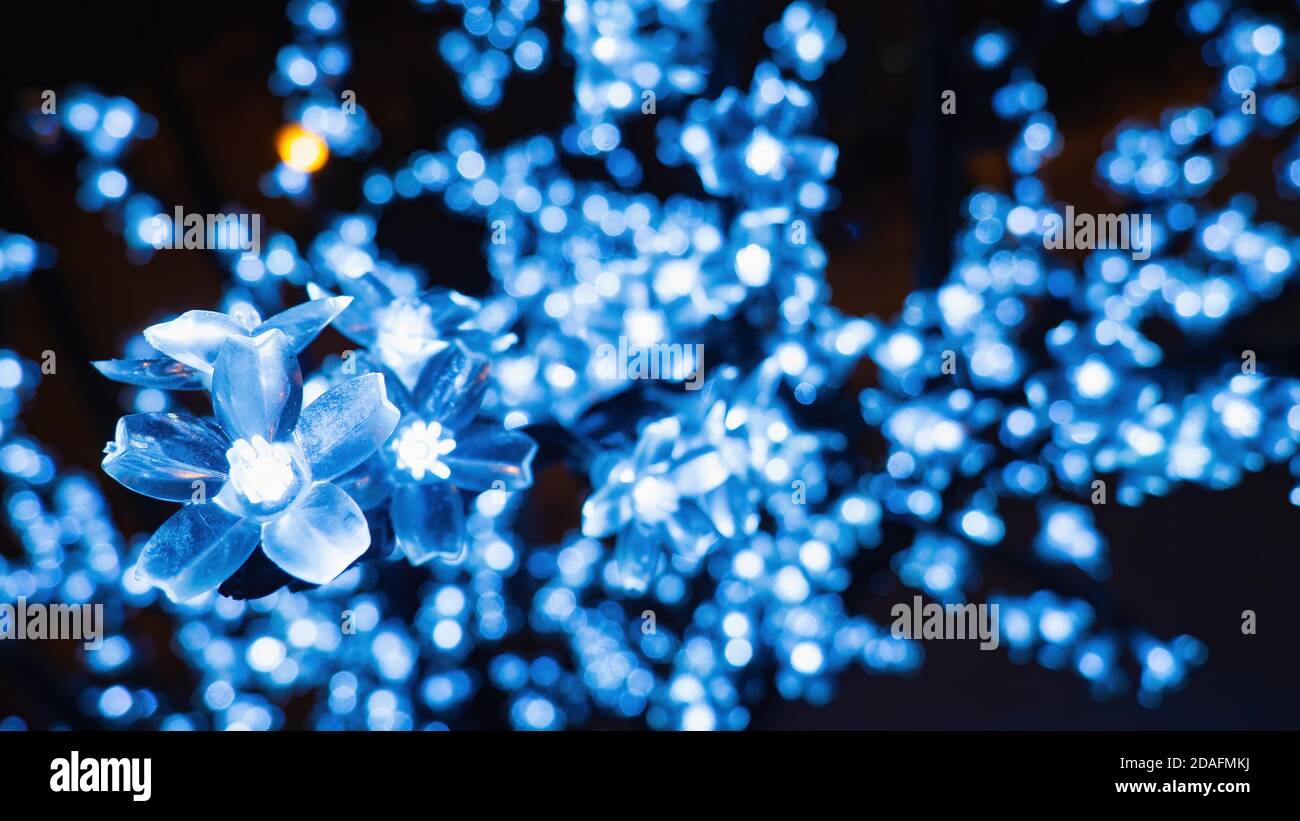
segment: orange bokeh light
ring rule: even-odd
[[[305,173],[311,173],[321,168],[328,159],[329,153],[327,144],[319,135],[297,124],[290,124],[282,128],[276,138],[276,147],[281,160],[289,167]]]

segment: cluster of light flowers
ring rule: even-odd
[[[153,218],[164,211],[162,204],[149,194],[138,191],[119,161],[135,141],[152,138],[157,128],[156,120],[124,97],[107,97],[82,84],[52,93],[56,114],[45,114],[38,106],[27,113],[26,122],[34,141],[44,150],[54,151],[70,140],[86,154],[76,169],[81,184],[77,196],[78,204],[87,211],[104,213],[109,226],[123,235],[132,261],[146,262],[154,250],[155,231]]]
[[[145,265],[157,250],[179,240],[172,222],[174,207],[138,186],[118,162],[136,140],[151,139],[157,128],[156,120],[124,97],[109,98],[81,84],[59,92],[54,99],[60,101],[57,117],[41,114],[39,108],[28,112],[26,120],[35,141],[43,150],[55,151],[71,140],[87,155],[77,167],[82,184],[77,201],[85,210],[105,213],[107,227],[123,236],[130,262]],[[301,285],[308,280],[308,266],[300,255],[295,241],[286,232],[272,231],[263,239],[257,257],[240,250],[251,237],[234,235],[224,222],[215,234],[203,239],[240,286],[259,292],[264,300],[276,304],[276,288],[284,279]],[[37,243],[41,265],[54,256],[52,250]],[[236,204],[226,204],[224,214],[246,213]],[[18,238],[15,252],[19,261],[26,258]]]
[[[503,99],[505,82],[515,69],[529,75],[546,69],[549,57],[549,39],[544,30],[532,25],[540,12],[540,0],[446,0],[446,6],[461,6],[461,28],[444,31],[438,38],[438,51],[443,59],[459,76],[462,95],[474,107],[487,110],[497,107]],[[432,11],[442,5],[441,0],[414,0],[421,10]]]
[[[53,453],[21,430],[19,415],[23,404],[35,394],[42,368],[7,350],[0,350],[0,485],[3,489],[5,523],[23,549],[20,558],[9,560],[0,557],[0,604],[13,604],[22,599],[33,603],[104,604],[104,638],[98,648],[82,650],[84,667],[70,680],[85,714],[102,716],[109,722],[154,724],[163,718],[161,695],[148,686],[130,687],[115,682],[126,679],[137,659],[137,646],[124,635],[135,610],[146,605],[150,597],[147,587],[133,580],[129,571],[130,548],[114,522],[96,480],[75,470],[61,470]],[[22,729],[28,725],[23,716],[13,716],[0,720],[1,729]]]
[[[620,133],[615,122],[642,111],[657,110],[658,103],[674,103],[704,91],[713,52],[708,24],[712,1],[684,2],[677,0],[575,0],[564,5],[564,46],[575,62],[573,142],[586,154],[609,152],[618,142]]]
[[[951,276],[936,289],[912,292],[894,320],[846,316],[831,305],[817,218],[833,206],[837,146],[816,133],[817,83],[844,48],[830,11],[796,0],[763,35],[772,52],[747,85],[702,98],[712,59],[707,3],[684,0],[568,0],[563,45],[576,65],[572,123],[494,150],[467,124],[396,169],[367,171],[357,212],[334,218],[303,253],[274,231],[258,259],[229,258],[233,284],[219,312],[193,311],[152,327],[103,373],[137,387],[105,462],[106,472],[135,491],[188,504],[148,540],[123,541],[92,479],[59,473],[51,455],[16,429],[19,406],[33,392],[36,367],[0,351],[0,454],[8,519],[27,555],[0,569],[4,595],[112,602],[112,638],[86,657],[85,711],[112,726],[279,728],[288,696],[311,693],[314,728],[439,729],[468,725],[483,687],[504,694],[504,720],[517,729],[567,729],[605,716],[679,729],[743,729],[767,683],[784,698],[826,704],[845,668],[902,674],[922,665],[923,647],[847,604],[855,556],[882,547],[885,520],[913,528],[911,544],[889,557],[897,581],[943,603],[978,594],[980,554],[1004,540],[1003,501],[1037,500],[1039,560],[1104,579],[1111,549],[1086,500],[1105,476],[1117,503],[1134,506],[1185,481],[1223,489],[1272,462],[1288,461],[1300,477],[1300,381],[1242,368],[1239,358],[1169,369],[1165,351],[1137,328],[1154,315],[1200,342],[1280,292],[1294,274],[1300,243],[1240,194],[1218,208],[1200,201],[1251,135],[1281,133],[1297,119],[1283,44],[1297,33],[1214,0],[1191,0],[1183,17],[1223,79],[1206,104],[1167,111],[1158,126],[1122,125],[1096,164],[1100,183],[1153,215],[1151,258],[1094,250],[1077,266],[1044,250],[1050,217],[1063,212],[1036,173],[1064,148],[1043,87],[1014,58],[1014,37],[991,23],[967,40],[976,66],[1006,74],[991,106],[1016,129],[1007,157],[1013,190],[971,192]],[[1102,698],[1131,690],[1152,707],[1207,656],[1201,642],[1105,624],[1092,604],[1044,590],[984,595],[1002,606],[1001,636],[1012,659],[1075,672]],[[437,287],[377,245],[377,224],[392,201],[435,195],[451,217],[481,224],[492,292],[480,301]],[[288,14],[304,38],[280,53],[272,90],[306,102],[299,124],[336,147],[362,148],[369,123],[313,93],[336,86],[349,61],[338,3],[294,0]],[[87,152],[82,207],[120,214],[129,249],[157,203],[104,175],[133,138],[148,136],[153,122],[131,104],[82,90],[56,123],[28,117],[39,142],[71,133]],[[439,43],[472,105],[497,106],[511,63],[532,72],[548,62],[535,2],[462,0],[464,29]],[[139,655],[131,612],[160,606],[175,619],[174,649],[201,677],[188,704],[116,683]],[[589,479],[579,527],[555,544],[538,543],[520,515],[533,489],[534,437],[564,453],[537,463]],[[859,398],[862,422],[882,433],[888,450],[877,465],[850,451],[848,435],[812,424],[803,409],[830,400],[863,357],[880,376]],[[641,194],[642,162],[622,143],[629,118],[655,115],[658,162],[693,169],[708,199]],[[655,383],[601,370],[602,353],[661,345],[708,352]],[[1079,2],[1084,30],[1143,23],[1147,4],[1133,0]],[[304,374],[296,356],[328,322],[358,346]],[[169,390],[209,391],[216,419],[185,420],[169,410]],[[563,156],[599,158],[612,182],[570,177]],[[506,639],[528,633],[557,637],[534,656],[501,649]],[[1028,337],[1044,301],[1070,314],[1036,340]],[[282,287],[305,287],[312,301],[273,316]],[[274,173],[281,194],[306,191],[281,170]],[[1259,118],[1241,113],[1245,91],[1257,94]],[[698,369],[705,384],[681,390]]]

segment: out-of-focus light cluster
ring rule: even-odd
[[[147,724],[158,721],[159,700],[148,687],[132,689],[110,683],[126,678],[135,666],[137,649],[125,626],[131,611],[151,599],[146,589],[127,582],[122,570],[128,565],[128,547],[96,482],[76,471],[60,471],[53,455],[40,443],[22,432],[18,416],[22,404],[35,393],[42,369],[6,350],[0,350],[0,485],[4,520],[23,550],[17,559],[0,559],[0,604],[15,605],[20,598],[33,603],[104,604],[103,637],[98,647],[79,646],[77,652],[87,671],[78,678],[81,705],[86,715],[99,716],[111,726],[125,726],[138,721]]]
[[[39,104],[34,104],[26,113],[28,127],[37,144],[52,150],[69,141],[77,145],[86,155],[76,168],[81,183],[77,196],[78,205],[89,212],[105,212],[107,225],[122,234],[130,249],[130,259],[142,263],[153,253],[157,230],[154,217],[165,210],[158,200],[135,189],[132,179],[121,167],[120,161],[135,141],[153,137],[158,125],[153,117],[141,111],[133,101],[122,97],[107,97],[84,85],[75,85],[53,93],[57,114],[45,114]]]
[[[729,88],[715,101],[697,101],[688,108],[685,122],[666,118],[658,130],[661,138],[660,159],[669,164],[688,162],[696,168],[707,192],[717,196],[733,196],[750,209],[787,209],[795,213],[818,213],[831,205],[831,193],[826,183],[835,171],[839,150],[833,143],[807,133],[816,111],[814,97],[798,83],[783,79],[775,65],[766,62],[757,67],[748,95]]]
[[[1043,0],[1050,7],[1076,6],[1078,23],[1083,32],[1092,35],[1107,29],[1135,28],[1146,22],[1152,0]]]
[[[1175,692],[1183,686],[1190,671],[1204,663],[1207,653],[1204,644],[1190,636],[1180,635],[1165,643],[1139,631],[1127,639],[1111,630],[1097,630],[1095,610],[1087,603],[1078,599],[1064,599],[1046,589],[1025,597],[997,597],[990,602],[998,604],[1000,633],[1011,658],[1020,664],[1032,659],[1048,669],[1068,669],[1087,681],[1098,698],[1109,697],[1130,687],[1129,675],[1120,664],[1124,656],[1132,657],[1137,669],[1137,698],[1145,707],[1157,707],[1165,694]]]
[[[1044,250],[1050,218],[1064,214],[1035,173],[1063,147],[1041,88],[1026,68],[1016,68],[994,98],[996,113],[1021,125],[1007,158],[1016,178],[1011,196],[979,190],[967,200],[968,227],[958,236],[959,257],[948,281],[932,293],[912,293],[894,325],[881,327],[868,353],[880,368],[882,388],[865,391],[861,404],[868,424],[880,426],[890,445],[884,472],[862,481],[889,513],[927,523],[947,519],[964,538],[980,546],[1000,542],[1005,531],[996,513],[998,496],[1040,499],[1039,556],[1101,578],[1107,571],[1107,544],[1087,506],[1051,498],[1053,484],[1086,499],[1101,476],[1119,477],[1111,492],[1120,505],[1138,505],[1149,495],[1164,495],[1181,481],[1228,488],[1271,462],[1290,461],[1295,470],[1298,382],[1245,368],[1236,353],[1192,366],[1191,378],[1170,378],[1164,350],[1138,329],[1146,317],[1159,316],[1202,344],[1230,320],[1279,295],[1293,274],[1297,239],[1279,225],[1257,222],[1255,201],[1243,193],[1218,210],[1197,202],[1225,173],[1232,154],[1251,133],[1285,127],[1294,117],[1290,103],[1267,91],[1287,65],[1275,51],[1287,37],[1279,26],[1241,13],[1207,48],[1225,83],[1205,105],[1166,111],[1160,129],[1125,123],[1097,162],[1098,180],[1110,191],[1139,203],[1151,225],[1144,259],[1117,249],[1085,253],[1081,270]],[[1116,672],[1123,649],[1138,666],[1139,700],[1151,707],[1204,657],[1204,648],[1187,636],[1165,644],[1135,632],[1087,634],[1095,613],[1083,601],[1064,606],[1044,591],[1003,617],[1003,629],[1014,648],[1038,648],[1037,653],[1012,652],[1054,668],[1072,668],[1106,694],[1120,690],[1126,677]],[[968,547],[946,534],[923,534],[894,564],[902,579],[941,600],[978,584]],[[1046,332],[1047,367],[1036,369],[1021,337],[1032,314],[1028,299],[1060,301],[1076,314]],[[1080,12],[1085,31],[1108,21],[1141,22],[1140,4],[1091,3]],[[972,41],[972,57],[987,69],[1004,63],[1005,34],[987,28]],[[943,492],[955,475],[983,478],[984,489],[947,516]],[[1226,20],[1199,2],[1188,8],[1198,34],[1212,34]],[[1244,116],[1242,105],[1259,75],[1258,101],[1272,113]],[[1021,402],[979,397],[968,388],[1023,391]],[[955,388],[941,367],[946,358],[961,375]],[[986,442],[995,436],[1004,456]]]
[[[156,133],[157,123],[153,117],[141,111],[134,102],[123,97],[107,97],[85,86],[75,85],[47,99],[54,104],[54,112],[47,113],[42,99],[26,113],[26,124],[39,144],[53,147],[65,136],[78,143],[92,160],[81,174],[83,181],[99,172],[111,169],[113,164],[134,140],[151,138]]]
[[[106,171],[95,163],[101,149],[82,137],[75,141],[90,155],[77,166],[83,182],[77,201],[87,211],[105,211],[108,228],[120,232],[127,247],[127,258],[135,264],[145,264],[158,249],[181,240],[173,224],[159,219],[160,215],[171,219],[175,209],[146,191],[139,189],[129,175],[117,168]],[[242,251],[232,239],[247,242],[249,237],[228,237],[225,243],[214,243],[207,237],[209,247],[238,284],[256,290],[273,306],[278,299],[276,288],[282,279],[302,285],[308,280],[310,268],[299,254],[295,241],[284,232],[263,230],[258,257]],[[110,109],[130,112],[140,126],[122,131],[123,136],[113,147],[109,158],[116,160],[126,153],[133,138],[151,138],[156,127],[153,118],[139,111],[131,101],[119,97],[105,103],[105,97],[83,86],[73,86],[62,94],[77,101],[74,105],[92,106],[98,119]],[[39,138],[44,127],[55,120],[34,110],[27,114],[34,133]],[[247,213],[247,209],[229,203],[224,209],[227,214]]]
[[[540,12],[540,0],[444,0],[415,0],[415,5],[424,10],[435,10],[441,5],[460,8],[461,28],[444,31],[438,38],[437,49],[444,62],[458,74],[463,98],[476,109],[490,110],[496,108],[503,99],[505,82],[515,70],[528,74],[546,70],[549,62],[550,41],[545,31],[533,24]]]
[[[765,42],[773,51],[774,58],[780,66],[794,70],[802,80],[811,82],[820,79],[827,64],[839,58],[845,50],[845,37],[836,30],[836,21],[833,13],[810,2],[797,1],[787,6],[779,22],[768,25],[764,35]]]
[[[52,247],[38,242],[22,234],[10,233],[0,230],[0,286],[12,283],[22,283],[34,270],[50,267],[54,262],[56,256]]]
[[[276,136],[274,146],[281,162],[262,178],[260,188],[266,196],[306,197],[311,191],[311,175],[323,167],[332,153],[346,157],[366,154],[378,143],[378,132],[369,121],[365,108],[357,101],[356,92],[342,86],[352,63],[351,48],[344,37],[345,25],[342,0],[290,0],[286,13],[295,31],[295,42],[282,47],[277,54],[275,71],[267,82],[271,91],[284,99],[287,123]]]
[[[576,141],[588,155],[612,151],[619,134],[615,121],[634,114],[658,112],[658,105],[672,105],[704,91],[711,63],[712,43],[708,22],[712,0],[685,2],[678,0],[572,0],[564,5],[564,46],[576,63],[574,88]]]

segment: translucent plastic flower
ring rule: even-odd
[[[191,310],[170,321],[151,326],[144,331],[145,339],[166,358],[97,361],[93,365],[110,379],[138,386],[176,390],[200,390],[211,385],[214,366],[226,340],[232,337],[245,338],[262,335],[271,330],[280,330],[288,341],[291,355],[300,352],[353,301],[350,297],[328,297],[297,305],[263,321],[255,309],[247,305],[230,314],[215,311]]]
[[[615,552],[622,585],[629,592],[644,592],[656,575],[662,549],[666,547],[693,561],[702,557],[722,539],[702,501],[729,477],[723,454],[711,447],[684,446],[681,420],[669,416],[645,426],[634,450],[629,454],[607,454],[596,461],[591,474],[595,490],[582,507],[584,535],[599,538],[618,533]]]
[[[268,558],[291,575],[319,585],[330,581],[370,547],[369,527],[357,502],[330,481],[363,462],[392,433],[400,414],[387,398],[382,374],[365,374],[338,385],[304,408],[302,404],[302,377],[291,338],[276,327],[252,337],[229,334],[213,359],[212,394],[216,421],[171,413],[134,414],[121,419],[102,465],[107,473],[126,487],[157,499],[191,502],[166,521],[142,549],[136,576],[163,590],[176,602],[213,590],[238,569],[261,542]]]
[[[474,320],[482,308],[478,301],[447,288],[434,288],[415,296],[399,296],[378,276],[367,273],[357,277],[341,276],[337,278],[338,287],[354,299],[335,324],[336,329],[357,343],[366,347],[410,389],[414,387],[426,363],[433,354],[445,348],[453,338],[459,339],[471,350],[486,352],[502,350],[514,342],[513,335],[498,336],[477,328]],[[327,294],[320,286],[311,284],[308,291],[314,296]]]
[[[496,419],[476,418],[489,383],[489,364],[486,358],[468,351],[460,342],[451,342],[429,358],[412,389],[391,378],[387,380],[389,394],[401,412],[401,423],[379,454],[391,489],[390,513],[398,545],[413,563],[420,564],[435,557],[454,558],[460,554],[465,536],[464,508],[459,490],[511,492],[532,487],[532,461],[538,447],[525,433],[505,429]],[[376,468],[373,460],[363,470]]]

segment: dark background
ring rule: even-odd
[[[372,164],[395,169],[416,149],[436,147],[448,125],[465,118],[481,124],[490,148],[540,130],[556,133],[570,117],[572,72],[560,45],[560,3],[544,0],[541,22],[551,36],[551,70],[538,77],[511,77],[502,107],[490,113],[470,112],[433,46],[435,34],[459,23],[455,12],[423,15],[402,1],[354,2],[344,10],[354,63],[346,81],[381,132],[383,143],[368,161],[330,160],[307,207],[261,197],[257,180],[276,163],[272,137],[283,121],[281,101],[266,89],[276,51],[292,37],[282,3],[53,3],[9,5],[0,14],[0,227],[55,245],[59,263],[0,293],[0,343],[33,360],[52,348],[60,361],[23,417],[29,430],[71,465],[94,471],[119,411],[117,389],[89,367],[89,360],[117,356],[127,335],[171,312],[216,304],[226,277],[215,260],[202,254],[158,254],[144,267],[127,263],[121,238],[75,204],[77,149],[44,153],[17,134],[15,114],[46,90],[79,81],[130,98],[160,121],[156,137],[136,144],[123,163],[138,187],[193,212],[214,212],[237,200],[296,238],[302,250],[333,215],[358,208],[361,173]],[[1019,41],[1009,65],[1030,64],[1045,87],[1067,147],[1042,173],[1052,195],[1083,210],[1112,210],[1093,180],[1093,164],[1108,134],[1126,117],[1155,122],[1165,106],[1203,102],[1216,79],[1175,19],[1181,2],[1155,2],[1151,21],[1137,30],[1084,36],[1075,24],[1075,6],[1049,11],[1040,0],[997,2],[843,0],[831,3],[849,46],[821,83],[823,130],[842,150],[835,183],[843,199],[822,228],[835,304],[846,312],[892,317],[910,289],[937,283],[948,272],[962,197],[978,184],[1010,189],[1005,152],[1014,127],[993,117],[989,100],[1007,71],[979,72],[964,55],[969,36],[988,19],[1011,28]],[[1162,639],[1189,632],[1209,645],[1209,660],[1184,689],[1153,712],[1130,695],[1098,704],[1075,675],[1013,664],[1003,652],[984,653],[968,642],[929,642],[923,671],[911,678],[870,676],[855,668],[842,674],[837,699],[821,709],[769,695],[754,711],[754,728],[1299,728],[1298,509],[1286,503],[1292,480],[1276,465],[1224,493],[1186,486],[1133,510],[1112,503],[1094,510],[1110,545],[1112,576],[1101,584],[1033,561],[1034,506],[1005,502],[1008,536],[1001,548],[981,552],[986,588],[1023,594],[1044,585],[1088,598],[1112,625],[1143,625]],[[431,281],[480,295],[488,290],[480,226],[454,219],[429,197],[391,206],[380,226],[380,246],[429,272]],[[0,645],[0,717],[17,712],[33,727],[88,724],[73,707],[72,653],[51,642]],[[727,85],[747,86],[768,23],[778,19],[785,2],[717,0],[712,20],[719,51],[709,96]],[[1279,352],[1260,369],[1296,375],[1300,304],[1295,289],[1227,330],[1219,350],[1229,358],[1246,348]],[[1258,195],[1261,218],[1296,228],[1296,211],[1275,195],[1271,164],[1282,145],[1254,139],[1208,198],[1219,204],[1237,190]],[[540,476],[529,514],[550,539],[577,525],[584,486],[561,467]],[[911,531],[890,527],[883,547],[860,558],[845,605],[885,621],[890,600],[871,590]],[[140,616],[155,645],[155,667],[132,674],[185,705],[194,674],[168,655],[169,620],[156,611]],[[100,475],[123,533],[151,532],[173,507],[128,492]],[[649,151],[638,150],[653,193],[702,193],[690,169],[660,169]],[[947,87],[958,91],[958,116],[939,116],[939,95]],[[849,402],[875,378],[866,365],[845,392]],[[1240,613],[1258,613],[1258,635],[1242,636]],[[330,330],[312,350],[340,351],[344,342]],[[652,146],[652,131],[632,125],[632,146]],[[489,687],[481,725],[497,724]],[[1253,5],[1285,16],[1296,7],[1280,2]],[[13,556],[20,550],[5,530],[0,551]],[[288,708],[290,728],[304,710]]]

